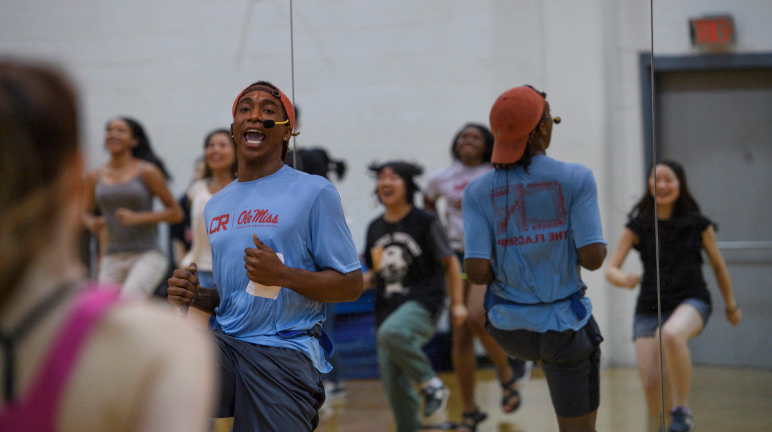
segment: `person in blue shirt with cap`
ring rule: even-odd
[[[560,121],[551,115],[546,95],[529,86],[520,86],[504,92],[495,102],[490,113],[490,122],[495,141],[491,160],[496,169],[472,180],[466,187],[462,202],[465,246],[464,264],[468,279],[474,283],[487,284],[485,304],[488,320],[486,329],[510,356],[539,363],[546,376],[560,431],[594,431],[599,398],[600,332],[592,314],[592,306],[581,278],[580,267],[597,271],[606,256],[606,243],[602,234],[595,182],[591,170],[581,165],[561,162],[546,156],[546,150],[550,143],[553,124]]]

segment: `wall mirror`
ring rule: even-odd
[[[701,267],[713,302],[713,312],[705,331],[689,343],[693,367],[690,400],[698,430],[772,430],[772,422],[763,415],[772,400],[772,321],[765,317],[772,303],[767,287],[772,277],[772,229],[765,219],[771,214],[772,162],[772,41],[769,36],[772,6],[756,0],[655,2],[596,0],[588,2],[521,0],[448,1],[270,0],[115,2],[29,0],[22,2],[0,2],[0,53],[56,61],[71,71],[82,92],[83,138],[91,168],[104,163],[104,122],[114,115],[125,114],[140,118],[174,177],[170,186],[176,197],[184,194],[205,133],[231,123],[230,105],[237,92],[255,79],[267,79],[293,95],[302,112],[297,147],[323,146],[349,166],[344,180],[332,179],[340,194],[355,242],[361,252],[368,223],[382,211],[371,194],[376,184],[365,168],[372,162],[401,158],[421,163],[426,171],[419,181],[423,187],[430,173],[451,163],[450,141],[465,122],[486,123],[494,99],[508,88],[528,83],[546,92],[553,112],[564,120],[554,128],[549,156],[589,166],[596,177],[604,235],[611,255],[627,222],[627,214],[644,191],[649,167],[657,158],[675,159],[685,167],[689,185],[704,214],[718,224],[717,245],[726,263],[743,320],[735,327],[726,320],[723,299],[708,261]],[[660,426],[650,420],[638,373],[632,327],[637,291],[614,288],[605,278],[603,269],[583,274],[604,339],[598,430],[650,431]],[[477,397],[491,414],[479,431],[543,431],[556,423],[545,384],[536,374],[524,387],[522,409],[511,416],[500,413],[501,390],[493,373],[479,379]],[[362,361],[361,391],[352,385],[346,405],[333,405],[324,414],[320,430],[327,432],[382,428],[391,421],[379,383],[362,378],[373,371],[364,354],[349,357]],[[735,21],[735,42],[718,50],[691,45],[689,19],[729,14]],[[636,251],[631,251],[622,268],[640,273],[642,268]],[[459,421],[460,406],[452,400],[446,421]]]

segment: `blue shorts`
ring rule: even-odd
[[[325,400],[325,395],[320,374],[305,355],[294,349],[256,345],[234,338],[218,330],[213,332],[218,350],[218,362],[220,377],[220,395],[216,409],[216,417],[234,417],[233,432],[260,431],[284,432],[289,431],[314,431],[318,425],[319,419],[318,412]]]
[[[633,340],[639,338],[654,337],[658,326],[658,314],[638,314],[634,316],[633,327]],[[695,308],[702,318],[703,322],[703,329],[706,325],[712,312],[712,305],[700,299],[692,298],[687,298],[678,305],[689,304]],[[662,323],[666,322],[672,314],[673,311],[666,313],[662,313]]]
[[[598,408],[600,393],[599,377],[602,336],[594,318],[590,317],[586,325],[578,331],[569,330],[561,332],[549,331],[542,333],[525,330],[503,330],[493,327],[490,323],[486,323],[486,330],[510,356],[521,359],[540,362],[546,377],[554,409],[557,415],[563,417],[577,417],[592,413]]]

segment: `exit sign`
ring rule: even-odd
[[[731,16],[711,16],[709,17],[699,18],[690,20],[690,30],[692,43],[697,46],[705,47],[724,46],[732,44],[735,40],[735,30],[733,20]]]

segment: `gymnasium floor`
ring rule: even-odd
[[[695,418],[695,432],[772,432],[772,370],[699,367],[695,368],[690,400]],[[478,370],[477,399],[482,409],[488,412],[489,418],[478,426],[478,432],[546,432],[557,431],[557,425],[551,405],[545,380],[536,369],[529,381],[522,385],[523,406],[516,412],[505,416],[500,410],[499,401],[501,394],[493,369]],[[390,432],[395,430],[387,404],[378,380],[350,380],[345,382],[348,390],[346,398],[328,401],[322,411],[322,419],[317,432]],[[647,426],[646,409],[636,370],[632,368],[603,369],[601,379],[601,403],[598,414],[597,432],[649,432],[657,428]],[[445,372],[440,376],[452,390],[447,410],[426,420],[425,424],[439,424],[446,421],[460,421],[461,406],[454,375]]]

